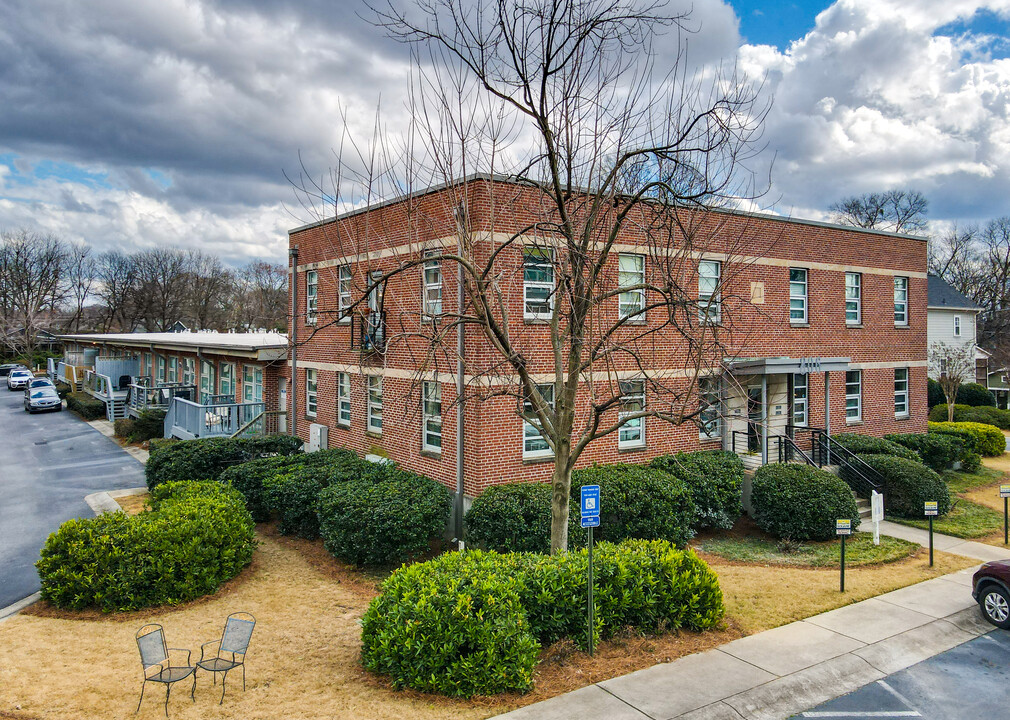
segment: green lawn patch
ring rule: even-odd
[[[788,549],[784,544],[771,540],[755,537],[739,538],[715,538],[703,541],[699,550],[736,562],[772,565],[826,567],[838,565],[840,558],[840,540],[801,543]],[[857,532],[846,541],[846,566],[862,566],[893,562],[908,557],[918,549],[921,545],[896,538],[881,536],[879,545],[873,545],[871,533]]]
[[[966,539],[984,537],[1002,531],[1003,527],[1003,514],[992,509],[962,498],[955,498],[952,509],[946,516],[934,519],[933,528],[935,532]],[[885,519],[901,524],[928,530],[928,519],[913,520],[891,517]]]
[[[943,473],[943,477],[951,493],[962,493],[996,483],[1003,479],[1003,472],[984,467],[977,473],[966,473],[948,470]]]

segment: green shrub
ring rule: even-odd
[[[760,528],[778,537],[795,540],[826,540],[835,537],[835,520],[851,518],[853,531],[859,524],[858,510],[849,486],[835,475],[806,465],[790,464],[769,464],[758,469],[753,480],[751,499],[754,519]]]
[[[585,646],[588,637],[585,615],[587,553],[584,549],[562,554],[506,554],[478,551],[445,554],[429,562],[402,567],[389,577],[363,619],[363,665],[374,671],[390,675],[395,685],[461,696],[529,689],[537,648],[567,637]],[[601,541],[595,555],[595,637],[608,637],[627,626],[649,634],[685,628],[700,631],[714,627],[724,615],[723,597],[715,573],[690,550],[681,551],[665,541],[630,540],[617,545]],[[497,620],[507,613],[507,618],[490,627],[489,618]],[[516,598],[521,614],[514,616]]]
[[[124,439],[129,439],[134,431],[134,420],[131,418],[119,418],[114,421],[114,436]]]
[[[73,389],[69,384],[58,380],[55,382],[55,386],[58,396],[61,400],[66,398]]]
[[[66,395],[67,408],[76,413],[85,420],[92,420],[101,419],[106,417],[106,408],[105,403],[84,392],[72,392]]]
[[[933,406],[928,415],[928,420],[932,422],[948,422],[948,411],[949,405],[943,402]],[[957,403],[954,407],[954,411],[953,422],[965,421],[967,415],[973,410],[972,406]]]
[[[388,465],[376,465],[376,471],[369,476],[332,484],[319,494],[318,505],[319,529],[327,550],[336,557],[359,566],[398,564],[414,558],[428,550],[432,541],[441,536],[447,525],[453,496],[444,486],[432,479]]]
[[[550,483],[522,483],[518,482],[491,486],[475,498],[465,518],[468,545],[500,552],[549,552],[551,532],[551,506],[552,488]],[[574,546],[576,538],[581,538],[581,534],[577,535],[579,511],[579,504],[570,501],[569,510],[569,534],[570,546]]]
[[[185,602],[216,591],[222,583],[238,574],[251,560],[255,543],[253,522],[238,492],[215,483],[164,483],[152,493],[151,509],[131,517],[119,511],[88,519],[76,519],[65,522],[48,539],[36,564],[42,583],[42,597],[58,607],[77,610],[94,606],[106,611],[118,611]]]
[[[949,435],[922,433],[916,434],[886,434],[885,439],[916,451],[922,459],[923,463],[935,471],[940,472],[949,467],[955,462],[961,459],[964,452],[963,444],[959,438]]]
[[[921,461],[920,457],[916,451],[900,444],[881,438],[865,435],[849,433],[843,433],[830,436],[848,450],[857,454],[885,454],[903,458],[908,460]]]
[[[960,470],[966,473],[976,473],[980,471],[982,467],[981,458],[979,454],[965,449],[959,459],[960,465]]]
[[[955,404],[963,404],[971,406],[987,406],[996,407],[996,400],[994,394],[990,392],[987,388],[978,383],[964,383],[959,386],[955,400]]]
[[[593,532],[598,539],[616,542],[631,538],[667,540],[683,548],[692,536],[696,513],[690,490],[682,481],[664,470],[643,465],[616,464],[612,465],[598,465],[574,471],[572,476],[571,499],[580,504],[581,486],[599,484],[601,497],[601,525]]]
[[[375,464],[358,458],[354,451],[338,449],[295,456],[301,458],[303,462],[289,466],[264,482],[264,494],[268,511],[279,519],[278,528],[282,535],[292,534],[309,539],[319,538],[318,500],[320,492],[333,483],[367,478],[382,470]]]
[[[152,489],[161,483],[177,480],[217,480],[222,472],[228,467],[262,457],[274,455],[290,455],[300,452],[302,441],[298,438],[285,435],[270,435],[261,437],[241,438],[220,437],[165,443],[152,444],[145,472],[148,487]]]
[[[733,452],[714,450],[659,456],[652,461],[652,466],[665,470],[681,480],[690,490],[696,511],[695,530],[711,528],[730,529],[741,515],[742,486],[744,475],[744,468],[741,458]]]
[[[951,502],[948,488],[943,480],[937,473],[920,463],[883,455],[861,455],[860,457],[883,477],[886,484],[884,490],[885,511],[890,514],[908,518],[924,518],[924,501],[937,501],[939,515],[944,515],[950,510]]]
[[[997,427],[986,424],[971,422],[936,423],[930,422],[928,426],[929,432],[945,434],[954,434],[970,442],[972,451],[986,457],[996,457],[1002,455],[1006,450],[1006,438]]]
[[[927,382],[927,404],[930,409],[939,404],[947,402],[941,386],[938,382],[930,378]]]
[[[164,426],[164,422],[166,415],[166,411],[162,409],[147,409],[140,412],[138,417],[135,421],[134,430],[131,434],[130,439],[133,442],[141,442],[148,441],[155,438],[161,438],[165,435]]]
[[[1002,410],[994,407],[986,406],[975,407],[962,404],[954,405],[954,422],[973,422],[992,425],[1001,429],[1010,430],[1010,410]],[[936,405],[929,415],[929,420],[933,422],[947,422],[947,404]]]

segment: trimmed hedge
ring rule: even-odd
[[[109,612],[186,602],[216,591],[222,583],[236,576],[251,560],[255,545],[254,524],[238,492],[215,483],[176,482],[163,484],[151,493],[151,509],[131,517],[119,511],[88,519],[75,519],[65,522],[48,539],[36,564],[41,579],[42,597],[58,607],[77,610],[93,606]]]
[[[770,464],[757,469],[753,481],[751,499],[754,519],[760,528],[777,537],[795,540],[827,540],[835,537],[835,520],[850,517],[853,531],[858,527],[860,520],[855,500],[848,485],[835,475],[806,465],[790,464]]]
[[[318,503],[319,530],[327,550],[337,558],[359,566],[398,564],[419,556],[428,550],[432,541],[440,537],[447,526],[453,495],[437,481],[393,466],[376,464],[374,473],[330,485],[319,494]]]
[[[850,451],[856,454],[885,454],[903,458],[907,460],[920,461],[921,458],[916,451],[905,446],[885,439],[871,436],[851,433],[843,433],[836,435],[831,435],[833,439]]]
[[[61,400],[66,398],[73,389],[70,384],[58,380],[55,382],[55,386],[58,396]]]
[[[296,456],[304,461],[286,467],[263,482],[264,496],[268,511],[278,518],[278,528],[282,535],[292,534],[312,540],[319,536],[318,500],[322,490],[334,483],[367,478],[383,471],[375,464],[358,458],[354,452],[346,449],[335,449]]]
[[[262,457],[273,455],[291,455],[300,452],[303,443],[299,438],[286,435],[269,435],[249,438],[212,438],[152,444],[145,472],[148,487],[152,489],[164,482],[179,480],[217,480],[223,471],[228,467]]]
[[[394,686],[458,696],[528,690],[533,684],[533,670],[540,647],[567,636],[585,645],[586,551],[554,555],[481,552],[449,553],[428,562],[402,567],[387,579],[363,618],[362,663],[370,670],[391,676]],[[594,558],[596,614],[594,636],[603,637],[629,626],[649,633],[685,628],[701,631],[715,626],[725,613],[717,577],[691,550],[680,551],[667,542],[637,540],[616,545],[602,541]]]
[[[934,501],[938,502],[938,512],[941,516],[949,512],[951,505],[950,494],[945,482],[938,474],[921,463],[884,455],[862,455],[859,457],[885,478],[885,500],[887,513],[902,517],[920,519],[924,516],[924,501]]]
[[[537,552],[548,553],[550,549],[552,487],[550,483],[518,482],[490,486],[475,499],[464,518],[468,545],[498,552]],[[578,527],[579,505],[573,501],[569,503],[569,537],[571,546]]]
[[[1003,410],[988,406],[974,407],[962,404],[954,405],[954,422],[974,422],[992,425],[1004,430],[1010,430],[1010,410]],[[948,407],[945,403],[935,407],[929,414],[929,420],[933,422],[947,422],[947,411]]]
[[[138,417],[134,423],[134,429],[130,437],[131,442],[142,442],[164,437],[164,423],[166,415],[166,411],[162,409],[147,409],[140,412]]]
[[[571,499],[579,504],[582,485],[600,485],[602,511],[600,527],[593,532],[602,540],[617,542],[631,538],[667,540],[682,548],[692,536],[696,512],[691,492],[683,481],[662,469],[643,465],[616,464],[612,465],[599,465],[573,471],[571,486]]]
[[[742,489],[744,470],[742,459],[733,452],[719,450],[701,451],[660,456],[652,461],[651,466],[665,470],[685,483],[691,492],[696,512],[696,518],[693,526],[694,530],[707,529],[731,529],[742,513]]]
[[[105,403],[84,392],[72,392],[66,395],[67,408],[76,413],[85,420],[92,420],[101,419],[106,417],[106,408]]]
[[[885,435],[885,439],[901,445],[917,452],[926,466],[939,473],[949,467],[955,462],[961,459],[964,452],[963,442],[957,437],[950,435],[920,433],[918,434],[893,434]]]
[[[952,434],[962,438],[966,443],[971,442],[970,449],[974,452],[986,457],[996,457],[1002,455],[1006,450],[1006,438],[998,428],[992,425],[972,422],[945,422],[939,423],[929,422],[928,426],[929,432],[944,434]]]
[[[125,417],[127,418],[119,418],[114,421],[114,435],[117,437],[128,440],[134,431],[134,422],[133,418]]]
[[[978,383],[964,383],[959,386],[955,400],[955,404],[962,404],[976,407],[985,406],[996,407],[996,396],[984,386]]]

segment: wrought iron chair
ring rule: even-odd
[[[238,667],[242,668],[244,692],[246,687],[245,672],[245,658],[256,621],[252,614],[244,612],[236,612],[228,616],[221,639],[205,643],[201,647],[201,659],[196,663],[197,668],[212,672],[216,686],[216,673],[223,673],[222,692],[219,704],[223,704],[226,688],[225,684],[228,672]],[[207,655],[207,647],[217,645],[217,651],[213,656]]]
[[[144,670],[144,678],[140,700],[135,714],[139,713],[147,681],[163,683],[166,687],[165,710],[166,718],[168,715],[168,704],[172,685],[192,675],[193,679],[191,697],[195,703],[196,667],[190,664],[191,650],[167,647],[162,626],[158,624],[149,624],[140,628],[135,635]],[[187,652],[186,665],[173,665],[170,655],[170,651]]]

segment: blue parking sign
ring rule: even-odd
[[[584,528],[599,527],[600,523],[600,518],[597,514],[596,516],[581,516],[581,527]]]
[[[600,513],[600,485],[588,485],[581,488],[581,515],[583,518],[592,517],[599,517]]]

